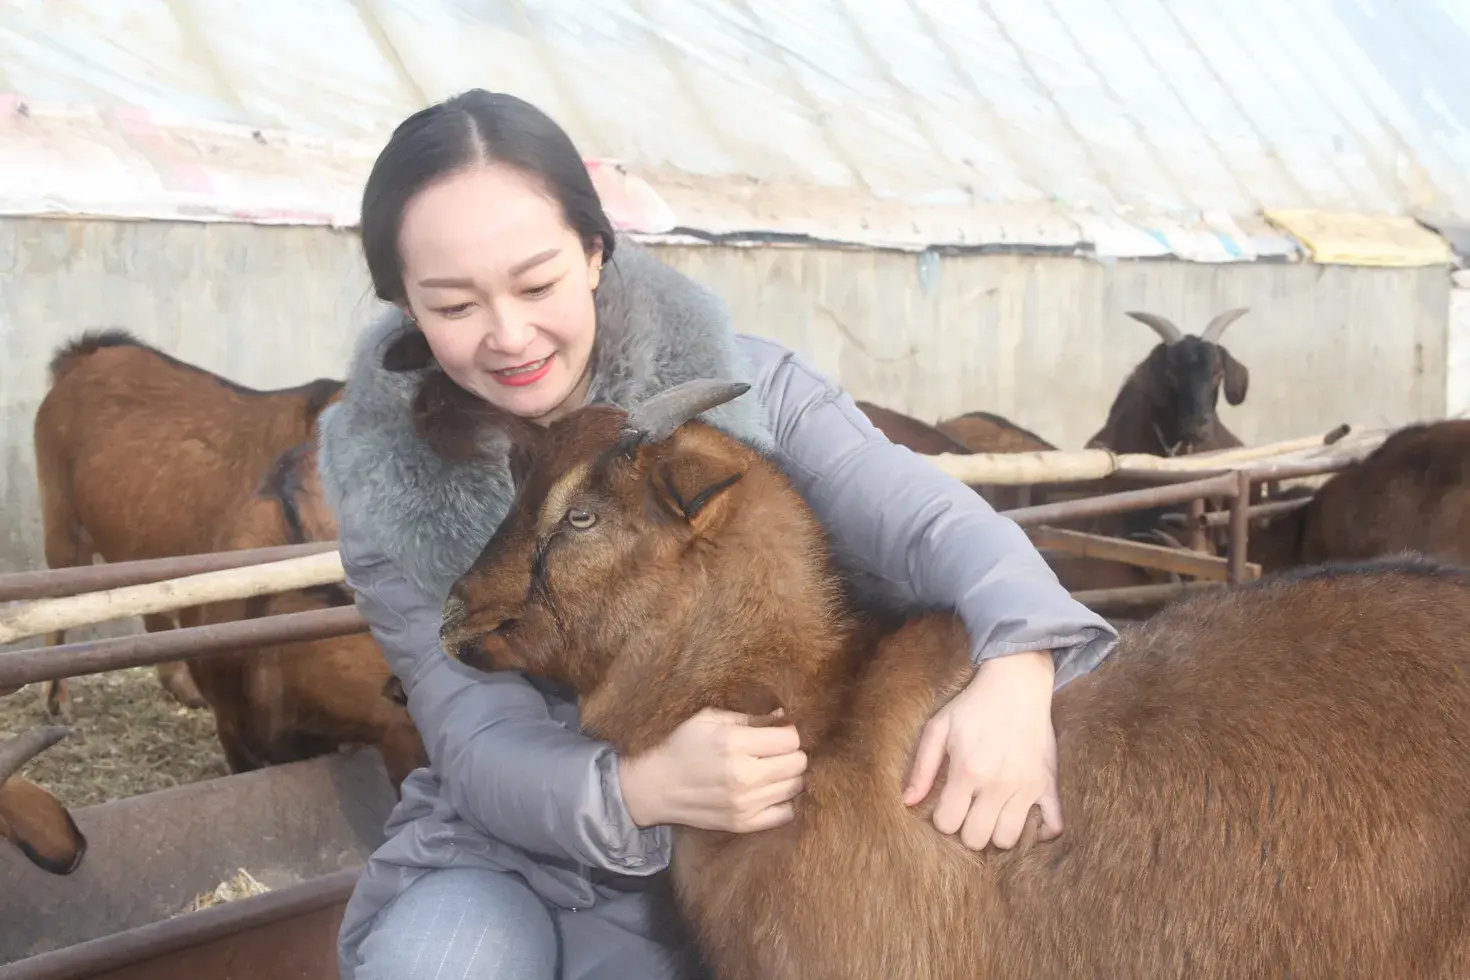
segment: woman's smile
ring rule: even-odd
[[[493,370],[489,373],[499,384],[516,387],[527,386],[545,377],[552,367],[554,353],[541,359],[510,368]]]

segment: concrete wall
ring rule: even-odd
[[[932,420],[975,408],[1000,412],[1064,447],[1078,447],[1099,426],[1120,381],[1155,341],[1151,331],[1121,315],[1130,308],[1157,311],[1196,331],[1220,309],[1247,304],[1253,311],[1229,329],[1227,344],[1253,372],[1246,404],[1221,410],[1228,424],[1247,442],[1303,435],[1347,421],[1366,426],[1397,424],[1445,413],[1449,277],[1443,269],[1383,270],[1310,266],[1211,266],[1169,262],[1101,263],[1061,258],[914,255],[809,249],[660,248],[663,257],[723,295],[742,330],[774,337],[794,347],[861,397]],[[31,451],[31,420],[46,387],[45,366],[54,348],[83,329],[120,325],[177,356],[250,385],[272,388],[343,373],[353,334],[374,308],[354,235],[327,230],[216,224],[0,219],[0,546],[0,570],[39,566],[41,553]]]

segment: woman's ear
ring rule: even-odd
[[[604,258],[602,241],[598,239],[587,253],[588,265],[588,280],[591,289],[595,290],[600,282]]]
[[[433,362],[433,354],[425,336],[405,304],[394,304],[404,319],[403,329],[386,345],[381,360],[383,368],[390,372],[401,372],[427,369]]]

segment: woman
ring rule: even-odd
[[[946,755],[951,762],[932,822],[970,847],[1014,845],[1030,806],[1040,803],[1048,837],[1061,832],[1050,703],[1054,687],[1098,664],[1117,639],[1110,625],[1069,598],[1022,532],[971,491],[881,436],[843,392],[778,343],[734,334],[721,304],[710,293],[613,232],[576,148],[551,119],[522,100],[477,89],[416,113],[398,127],[372,170],[364,192],[361,234],[376,294],[399,309],[368,329],[357,348],[344,397],[321,420],[321,473],[339,520],[346,579],[406,694],[433,766],[413,773],[349,905],[340,939],[345,980],[676,977],[681,969],[673,944],[658,933],[650,890],[669,859],[671,823],[748,833],[790,821],[805,762],[794,727],[752,727],[743,716],[709,710],[689,720],[661,747],[632,759],[578,733],[576,703],[561,689],[515,673],[475,674],[441,655],[437,635],[443,599],[503,518],[513,495],[502,436],[487,431],[477,447],[445,447],[431,420],[443,408],[477,398],[543,424],[594,400],[629,407],[673,384],[700,376],[750,381],[752,392],[704,416],[736,438],[776,451],[846,557],[908,597],[959,609],[973,638],[976,678],[924,729],[905,800],[924,799]]]

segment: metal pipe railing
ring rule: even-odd
[[[268,616],[258,618],[31,649],[0,654],[0,690],[43,681],[80,676],[180,660],[188,660],[241,649],[365,633],[368,627],[357,609],[350,606]]]
[[[339,549],[337,541],[330,541],[104,564],[0,574],[0,602],[54,598],[154,582],[306,556]]]

